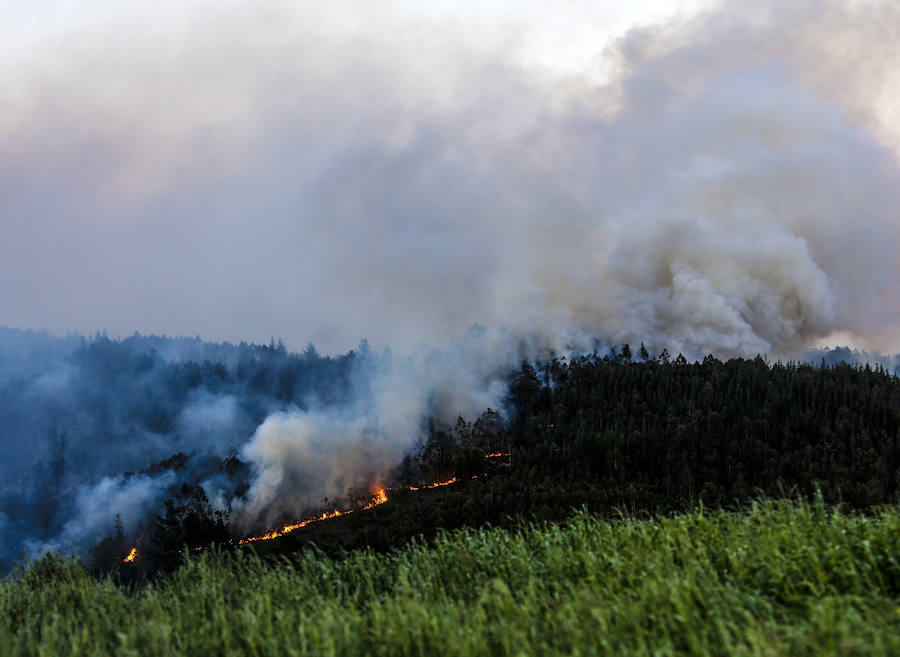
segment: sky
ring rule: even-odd
[[[782,353],[811,343],[846,342],[868,348],[898,351],[898,157],[900,141],[898,9],[880,2],[559,2],[427,3],[133,2],[1,2],[0,76],[0,325],[127,336],[137,331],[232,341],[282,339],[293,349],[312,341],[322,352],[344,352],[366,337],[377,348],[446,343],[478,323],[568,344],[580,336],[731,354]]]

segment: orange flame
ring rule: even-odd
[[[408,489],[413,491],[427,489],[431,489],[435,488],[449,485],[454,483],[458,481],[458,477],[454,477],[448,480],[424,485],[419,487],[413,486],[409,486]]]
[[[274,529],[267,533],[261,536],[249,537],[239,540],[237,544],[267,540],[277,538],[313,523],[349,514],[359,509],[354,509],[344,510],[336,509],[329,512],[325,512],[318,516],[309,518],[293,523],[286,524],[279,529]],[[388,501],[386,490],[382,487],[378,487],[375,491],[372,500],[360,509],[365,510],[373,508]]]
[[[136,547],[132,547],[129,553],[123,560],[124,563],[133,563],[138,555],[137,549]]]
[[[381,487],[377,487],[374,497],[370,503],[363,507],[364,510],[372,508],[383,503],[387,502],[387,495],[385,489]]]
[[[237,545],[275,539],[314,523],[349,514],[359,510],[366,510],[371,509],[388,501],[386,489],[379,486],[373,492],[373,496],[369,502],[363,506],[344,510],[338,509],[291,523],[286,524],[279,528],[274,529],[262,535],[249,537],[237,540]],[[458,476],[451,479],[418,486],[405,486],[398,489],[414,491],[437,488],[450,485],[459,481]],[[488,455],[488,457],[501,456],[508,456],[508,453],[498,453]],[[480,476],[487,476],[487,472],[482,475],[473,475],[471,479],[476,479]]]
[[[487,455],[486,453],[485,458],[490,458],[507,457],[511,456],[509,452],[493,452],[488,454]]]

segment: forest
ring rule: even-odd
[[[419,537],[430,540],[442,530],[482,526],[515,527],[520,522],[564,519],[580,508],[603,516],[665,514],[703,507],[736,510],[757,499],[820,496],[826,503],[861,510],[898,502],[900,382],[889,360],[844,349],[808,353],[802,361],[770,362],[765,358],[719,360],[711,355],[693,362],[664,350],[652,357],[644,345],[599,346],[593,353],[545,354],[490,373],[500,384],[494,405],[468,415],[441,413],[434,389],[418,393],[427,401],[400,459],[374,477],[361,476],[331,497],[307,496],[255,523],[239,522],[236,513],[261,475],[246,447],[267,418],[333,409],[338,420],[352,408],[373,413],[371,400],[415,371],[389,352],[375,353],[364,340],[357,349],[336,357],[320,355],[311,344],[296,354],[274,339],[267,345],[208,343],[195,339],[135,335],[122,341],[104,336],[59,338],[4,328],[0,334],[0,436],[6,452],[0,495],[0,523],[5,571],[22,558],[22,549],[76,551],[95,574],[112,573],[124,581],[142,581],[177,568],[186,547],[243,550],[242,540],[300,520],[304,526],[252,546],[261,555],[291,554],[310,545],[334,556],[360,547],[388,551]],[[444,376],[473,369],[472,356],[444,360]],[[383,490],[385,502],[367,510],[376,486]],[[322,522],[305,521],[324,513],[341,516]],[[124,562],[134,547],[138,558]]]
[[[623,513],[639,516],[687,511],[698,506],[738,510],[761,498],[819,497],[826,503],[860,511],[897,502],[900,471],[900,379],[879,365],[768,363],[762,358],[721,361],[711,356],[691,364],[682,356],[649,358],[645,351],[634,360],[627,345],[609,354],[524,363],[509,374],[508,403],[503,413],[490,408],[472,421],[460,417],[452,427],[432,419],[424,424],[421,442],[386,479],[388,502],[371,510],[312,524],[286,536],[254,546],[263,555],[290,554],[308,545],[336,556],[356,548],[393,549],[416,537],[433,537],[441,530],[485,525],[513,527],[523,520],[562,520],[579,508],[608,517]],[[143,538],[143,563],[123,564],[120,558],[135,537],[111,536],[93,551],[95,567],[109,567],[127,578],[173,568],[181,562],[180,547],[228,544],[234,534],[225,515],[211,507],[201,486],[183,486]],[[424,482],[454,482],[434,489],[416,490]],[[233,456],[226,467],[241,473],[240,460]]]
[[[233,457],[269,413],[315,404],[320,407],[340,406],[365,394],[374,357],[363,348],[338,357],[320,356],[310,344],[303,353],[290,353],[278,340],[266,345],[209,343],[198,339],[135,335],[125,339],[110,339],[104,335],[59,337],[0,327],[0,444],[6,457],[0,461],[0,573],[8,569],[28,549],[88,549],[118,524],[132,533],[156,511],[164,510],[164,501],[204,483],[209,493],[230,499],[249,476]]]

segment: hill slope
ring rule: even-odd
[[[531,525],[519,531],[469,530],[440,535],[432,548],[415,543],[387,556],[367,551],[354,552],[339,561],[311,552],[269,567],[246,552],[207,555],[190,561],[174,574],[133,594],[88,577],[76,564],[49,557],[0,585],[0,641],[4,654],[279,655],[647,655],[704,654],[727,655],[896,655],[900,649],[900,512],[894,507],[866,517],[831,511],[823,504],[763,503],[744,513],[697,512],[670,518],[602,520],[581,513],[562,525]]]

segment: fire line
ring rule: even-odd
[[[387,490],[380,486],[375,488],[372,499],[363,506],[347,510],[336,509],[292,523],[287,524],[261,535],[243,538],[235,541],[238,545],[255,542],[275,539],[314,523],[350,514],[356,511],[371,509],[388,501]],[[458,476],[450,479],[419,486],[403,486],[399,490],[417,491],[436,488],[450,485],[459,481]],[[137,547],[133,547],[128,555],[123,561],[127,563],[133,563],[138,555]],[[496,452],[485,454],[485,458],[509,457],[509,452]],[[480,475],[473,475],[471,479],[477,479]],[[193,550],[203,550],[202,546]],[[485,472],[482,476],[488,476]]]

